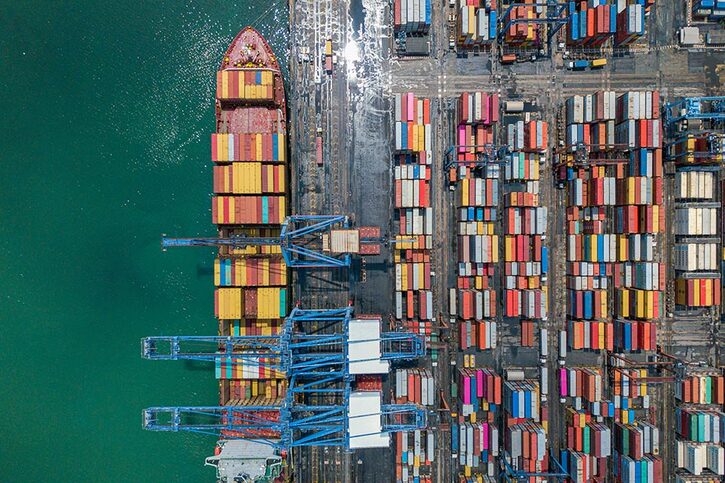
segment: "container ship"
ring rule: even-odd
[[[212,221],[217,226],[219,236],[278,237],[287,212],[287,149],[286,104],[283,79],[278,61],[266,40],[254,28],[246,27],[235,38],[226,51],[216,76],[216,132],[211,135],[211,152],[213,167]],[[214,312],[219,321],[218,333],[223,336],[276,335],[280,331],[287,312],[288,288],[287,268],[278,245],[239,247],[220,247],[214,263]],[[284,374],[270,368],[270,361],[258,359],[217,358],[215,371],[219,384],[220,404],[231,406],[277,406],[284,400],[287,386]],[[242,466],[247,473],[251,466],[260,469],[259,481],[283,481],[286,465],[284,455],[275,453],[270,446],[253,443],[254,438],[275,439],[280,436],[267,430],[252,434],[223,433],[213,457],[207,459],[207,464],[216,466],[219,481],[233,481]],[[273,420],[279,414],[271,409],[268,417]]]

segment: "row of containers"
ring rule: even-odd
[[[393,0],[393,10],[394,28],[396,32],[415,33],[427,33],[431,25],[431,0]]]
[[[663,317],[665,308],[666,265],[660,262],[655,249],[665,225],[662,146],[663,142],[659,94],[655,91],[617,93],[613,91],[600,91],[590,95],[574,96],[566,100],[564,112],[565,133],[561,133],[567,153],[560,154],[560,161],[567,163],[566,256],[566,329],[561,333],[560,350],[591,351],[591,367],[561,368],[559,376],[560,397],[565,401],[566,447],[561,458],[569,477],[575,482],[606,481],[610,470],[617,482],[662,481],[662,461],[659,455],[659,429],[649,420],[651,405],[644,370],[627,368],[615,360],[606,380],[596,353],[603,351],[625,353],[655,351],[657,339],[657,321]],[[611,7],[602,2],[590,2],[578,14],[600,27]],[[599,45],[598,26],[588,40],[568,39],[582,45]],[[589,161],[580,165],[582,152]]]
[[[512,8],[502,2],[495,0],[456,0],[456,37],[459,48],[469,49],[489,46],[497,37],[499,30],[505,28],[504,40],[507,45],[518,47],[536,46],[541,45],[543,38],[542,19],[546,17],[546,6],[541,2],[530,0],[519,2]],[[633,44],[645,35],[646,20],[654,0],[590,0],[586,1],[569,1],[562,13],[566,19],[565,37],[568,45],[589,48],[600,47],[611,39],[615,47],[623,47]],[[403,29],[400,25],[402,21],[396,14],[395,19],[396,28]]]
[[[664,230],[661,140],[661,134],[653,144],[645,139],[649,147],[620,143],[615,134],[615,142],[621,161],[617,164],[596,165],[596,155],[612,156],[605,146],[597,145],[598,153],[589,152],[591,166],[577,167],[572,159],[568,169],[567,246],[567,308],[569,333],[567,339],[570,349],[614,349],[622,351],[653,350],[656,342],[656,321],[664,312],[665,265],[656,261],[654,250],[657,234]],[[628,92],[618,96],[614,91],[601,91],[591,95],[577,96],[567,99],[565,113],[568,133],[575,126],[590,126],[612,121],[617,126],[629,125],[629,121],[659,125],[659,95],[656,91],[644,92]],[[566,145],[575,150],[577,145],[569,138]],[[585,142],[587,151],[592,146]]]
[[[722,130],[702,131],[689,131],[680,125],[672,129],[666,156],[674,167],[674,197],[675,201],[674,222],[675,244],[673,248],[673,267],[675,271],[675,305],[684,308],[707,308],[720,306],[722,302],[722,279],[723,255],[721,250],[723,233],[722,204],[724,199],[721,190],[720,167],[723,157],[723,142],[725,135]]]
[[[505,157],[502,217],[503,225],[503,252],[502,297],[503,315],[506,319],[509,333],[519,333],[518,343],[523,347],[535,348],[542,321],[547,319],[548,299],[547,280],[549,259],[546,242],[548,211],[540,202],[540,186],[548,143],[548,123],[536,117],[539,113],[525,112],[509,118],[505,129],[506,143],[511,153]]]
[[[568,44],[590,48],[599,47],[612,38],[615,47],[621,47],[629,45],[637,41],[645,35],[645,21],[648,14],[647,2],[622,2],[603,0],[595,0],[586,2],[569,2],[569,14],[566,39]]]
[[[457,233],[457,255],[456,286],[449,289],[449,313],[455,320],[459,350],[459,370],[451,382],[451,395],[456,411],[452,411],[451,432],[451,450],[454,456],[453,472],[462,481],[489,481],[499,475],[498,463],[501,452],[499,422],[503,398],[502,378],[492,369],[478,367],[477,360],[481,360],[484,353],[496,348],[499,342],[500,300],[498,279],[500,275],[502,238],[500,230],[503,169],[497,164],[480,163],[491,152],[495,146],[500,115],[499,95],[479,91],[462,93],[456,101],[456,124],[451,135],[454,147],[450,152],[448,179],[454,193]],[[478,19],[488,18],[490,8],[474,6],[472,2],[459,2],[458,7],[459,19],[470,12],[472,25],[476,25],[474,10],[478,11]]]
[[[646,19],[655,0],[590,0],[586,2],[580,1],[568,1],[562,13],[567,19],[565,37],[568,44],[590,48],[599,47],[612,38],[614,47],[624,47],[636,42],[645,35]],[[540,2],[531,0],[518,3],[514,8],[500,7],[507,9],[500,15],[503,20],[501,28],[505,28],[504,37],[506,44],[520,47],[541,46],[545,37],[544,24],[538,19],[547,18],[547,7]]]
[[[435,480],[431,477],[433,465],[437,463],[435,459],[436,443],[436,435],[433,430],[428,430],[418,430],[410,432],[397,432],[395,441],[396,451],[395,457],[396,481],[400,482],[431,483]]]
[[[269,70],[238,69],[221,71],[217,75],[216,97],[221,103],[222,132],[211,134],[211,157],[213,164],[212,222],[219,226],[219,236],[279,237],[280,226],[287,213],[286,193],[288,184],[285,129],[274,105],[275,93],[280,87],[278,75]],[[221,247],[213,266],[214,294],[214,314],[219,320],[219,336],[276,336],[282,329],[288,310],[287,268],[278,246]],[[262,406],[276,404],[285,397],[288,385],[277,357],[260,355],[256,357],[218,357],[215,362],[215,375],[220,381],[220,404],[245,406],[249,405]],[[257,436],[280,437],[272,431],[261,430]],[[270,411],[269,418],[280,417],[278,412]]]
[[[688,368],[686,373],[676,382],[674,390],[677,405],[674,414],[674,427],[677,438],[675,452],[676,465],[683,473],[698,477],[723,479],[725,475],[725,404],[725,378],[721,369],[702,367],[698,368]]]
[[[436,317],[433,304],[431,256],[434,216],[431,199],[432,159],[431,103],[429,99],[418,98],[411,92],[396,95],[394,99],[394,152],[393,156],[395,225],[397,242],[393,251],[395,274],[395,326],[421,334],[429,342],[438,340],[437,332],[431,326]],[[396,481],[401,483],[434,481],[434,456],[437,435],[434,430],[396,433]],[[430,407],[437,405],[437,393],[431,369],[422,367],[395,370],[394,400],[399,403],[413,403]],[[425,32],[430,24],[430,0],[395,0],[395,15],[396,29],[408,32]],[[437,354],[432,349],[431,356],[435,361]]]

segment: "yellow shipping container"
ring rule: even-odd
[[[470,416],[470,422],[473,424],[477,423],[476,422],[476,413],[474,412],[472,412]]]
[[[604,322],[599,322],[598,329],[598,347],[606,347],[605,340],[605,332],[606,326]],[[608,316],[605,314],[602,315],[605,319]],[[606,307],[606,302],[604,302],[602,306]],[[606,299],[606,296],[601,298]]]
[[[617,261],[623,262],[628,260],[628,235],[617,235]]]
[[[238,288],[218,288],[216,291],[216,299],[217,317],[221,319],[241,319],[243,315],[243,299],[242,290]]]
[[[629,305],[630,307],[629,300],[629,290],[625,289],[619,290],[618,304],[617,302],[618,311],[620,316],[625,318],[629,318]]]
[[[228,72],[226,71],[222,71],[221,79],[222,81],[222,98],[226,99],[227,98],[229,97],[229,85]]]
[[[463,179],[462,181],[460,194],[461,192],[461,198],[460,205],[462,206],[466,206],[468,205],[469,193],[469,188],[470,180],[468,179]]]

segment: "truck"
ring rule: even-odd
[[[571,70],[584,70],[588,67],[590,66],[590,61],[586,60],[577,60],[573,61],[568,62],[568,68]]]
[[[323,165],[323,157],[322,134],[321,129],[318,129],[315,142],[316,144],[316,163],[319,167]]]

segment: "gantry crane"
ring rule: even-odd
[[[567,22],[569,17],[565,13],[569,6],[567,2],[559,2],[555,0],[538,0],[530,3],[522,1],[510,3],[507,8],[499,18],[499,23],[500,27],[498,33],[498,41],[501,42],[505,36],[506,32],[511,25],[522,23],[531,24],[551,24],[547,36],[547,45],[555,35]],[[530,18],[510,19],[510,12],[517,7],[545,7],[544,13],[541,17]]]
[[[553,470],[537,472],[528,472],[520,470],[515,470],[508,459],[508,455],[506,453],[501,459],[503,468],[500,474],[500,480],[508,483],[513,482],[528,482],[532,478],[540,477],[541,478],[547,478],[547,481],[552,478],[561,483],[570,477],[558,460],[549,451],[549,462],[553,462],[555,467]]]
[[[426,412],[416,405],[381,405],[378,412],[360,414],[351,410],[351,401],[355,404],[350,385],[354,374],[351,365],[372,360],[413,359],[425,353],[425,342],[421,336],[410,333],[385,333],[373,338],[352,338],[350,331],[352,307],[323,310],[306,310],[295,307],[286,319],[282,333],[278,336],[148,338],[143,340],[144,356],[153,359],[213,360],[219,357],[239,358],[241,364],[245,361],[259,363],[259,357],[265,357],[269,368],[284,371],[288,382],[287,392],[283,400],[271,405],[244,406],[154,407],[143,411],[143,425],[145,429],[157,431],[184,431],[220,435],[227,439],[234,438],[252,439],[281,448],[305,446],[336,446],[351,447],[351,438],[363,438],[369,434],[351,434],[350,419],[373,417],[383,433],[419,429],[426,425]],[[351,355],[350,345],[371,343],[378,348],[378,355],[370,359]],[[341,326],[340,333],[318,334],[312,327],[333,324]],[[337,404],[308,404],[311,395],[337,398]],[[185,342],[193,345],[188,351],[182,347]]]
[[[293,268],[330,268],[350,266],[352,253],[369,254],[377,254],[380,250],[366,251],[362,248],[367,245],[378,245],[383,241],[377,228],[363,227],[352,229],[349,217],[344,215],[293,215],[287,217],[281,225],[281,231],[279,237],[253,237],[236,234],[224,237],[178,238],[162,237],[162,248],[198,246],[227,246],[233,248],[242,248],[248,246],[279,246],[287,266]],[[374,233],[372,237],[364,236],[368,233]],[[343,243],[336,244],[338,238]]]
[[[725,122],[725,96],[713,96],[709,97],[696,97],[684,98],[674,102],[665,104],[665,119],[668,126],[671,127],[680,121],[693,119],[708,120],[719,122]]]
[[[445,170],[455,165],[476,166],[484,166],[492,164],[497,164],[502,165],[508,162],[507,157],[512,152],[509,145],[501,145],[488,143],[481,145],[454,145],[448,148],[445,154]],[[456,154],[462,148],[467,150],[473,148],[482,148],[481,151],[476,152],[476,160],[458,160]]]

